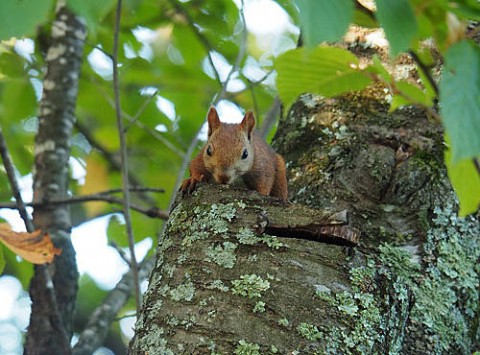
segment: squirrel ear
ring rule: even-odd
[[[240,122],[240,127],[246,131],[249,140],[251,139],[251,135],[256,123],[255,118],[252,112],[250,111],[248,111],[245,115],[241,123]]]
[[[211,135],[221,124],[218,114],[215,108],[216,107],[211,106],[209,110],[207,115],[208,125],[208,137],[212,136]]]

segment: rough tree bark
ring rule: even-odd
[[[85,25],[64,6],[60,6],[57,10],[55,20],[52,25],[51,43],[46,56],[47,70],[43,85],[43,93],[40,105],[39,120],[39,130],[36,137],[35,148],[34,202],[45,203],[51,200],[67,198],[69,173],[70,140],[72,129],[75,119],[74,115],[83,50],[86,33]],[[30,294],[32,301],[32,311],[24,350],[25,354],[64,354],[70,352],[70,340],[73,330],[73,317],[76,299],[78,274],[73,247],[70,240],[70,232],[71,226],[68,205],[45,205],[36,207],[33,216],[35,227],[49,233],[55,245],[63,250],[61,256],[57,257],[51,265],[35,266],[35,273],[30,286]]]
[[[410,107],[389,113],[384,88],[378,87],[363,92],[330,99],[309,95],[302,95],[279,126],[274,144],[287,162],[291,202],[318,208],[349,212],[349,224],[362,233],[358,247],[328,244],[323,241],[301,239],[294,229],[288,237],[275,237],[258,233],[272,200],[247,192],[215,186],[202,186],[194,196],[179,200],[174,208],[158,249],[157,260],[136,326],[136,334],[130,345],[130,354],[165,354],[220,353],[225,354],[292,353],[371,354],[388,353],[425,354],[454,353],[469,354],[480,347],[479,312],[480,244],[478,220],[455,218],[456,204],[443,164],[443,139],[440,125],[422,110]]]

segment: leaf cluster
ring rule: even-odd
[[[330,97],[346,92],[364,89],[368,86],[379,83],[387,87],[391,98],[391,111],[406,105],[419,105],[426,108],[432,115],[438,117],[436,101],[440,109],[439,116],[445,129],[447,147],[445,159],[451,181],[460,199],[460,214],[465,215],[475,212],[480,204],[480,77],[480,49],[478,44],[466,37],[467,23],[480,20],[480,7],[475,0],[458,0],[454,1],[436,0],[426,3],[418,0],[401,0],[397,1],[377,0],[368,8],[353,0],[332,1],[322,0],[315,1],[297,0],[298,12],[305,47],[289,51],[279,56],[274,63],[278,73],[277,89],[284,103],[289,106],[300,94],[308,92]],[[419,84],[395,78],[376,55],[367,64],[349,50],[331,46],[326,43],[340,41],[351,25],[383,29],[388,41],[391,59],[408,52],[417,65]],[[434,58],[439,56],[444,63],[439,86],[435,78],[438,66]]]

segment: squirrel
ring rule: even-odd
[[[215,108],[211,106],[208,113],[208,139],[206,144],[199,153],[191,162],[189,167],[190,177],[183,181],[180,190],[184,193],[191,193],[195,188],[198,182],[209,182],[213,180],[221,184],[232,184],[237,178],[241,178],[247,187],[264,195],[276,197],[287,202],[288,192],[285,161],[282,156],[276,153],[261,137],[255,128],[256,121],[252,112],[247,112],[240,124],[222,123]]]

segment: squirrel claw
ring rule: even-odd
[[[181,185],[180,190],[184,196],[186,194],[191,194],[196,188],[197,184],[202,181],[203,181],[203,174],[199,179],[192,177],[189,178],[184,180]]]

